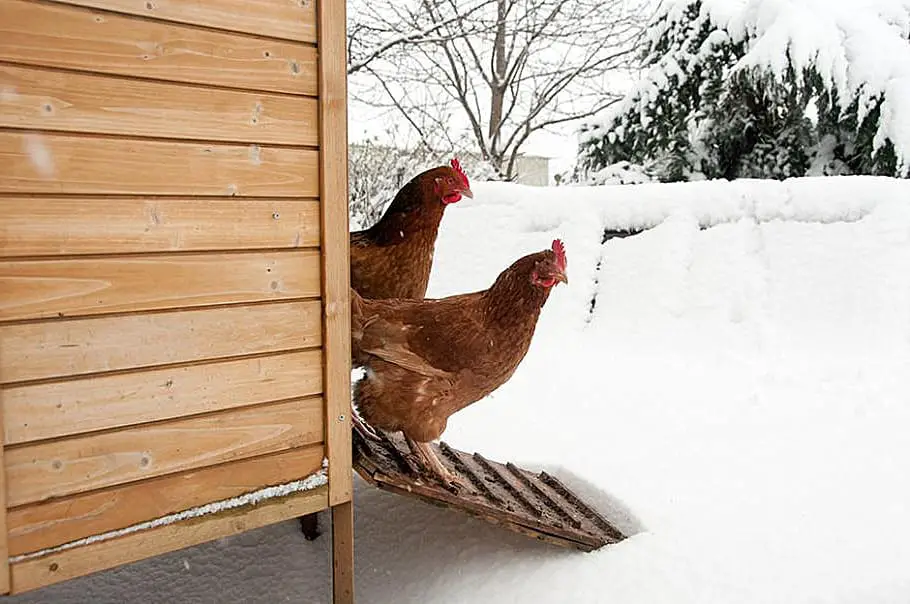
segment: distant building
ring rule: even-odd
[[[516,157],[515,175],[513,182],[526,185],[535,186],[547,186],[551,184],[550,179],[550,158],[544,156],[520,154]],[[471,158],[475,161],[479,161],[480,157],[479,154],[470,153]]]
[[[536,186],[546,186],[550,184],[550,176],[549,171],[550,165],[550,159],[542,156],[528,155],[521,154],[516,158],[516,175],[515,182],[522,184]]]

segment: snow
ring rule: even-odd
[[[593,173],[588,175],[588,184],[604,185],[633,184],[641,184],[656,180],[641,167],[624,160],[607,166]]]
[[[447,594],[437,601],[720,602],[898,601],[910,586],[910,502],[909,409],[903,401],[910,388],[910,183],[886,178],[838,178],[537,190],[492,185],[478,191],[475,200],[446,215],[430,294],[447,294],[483,286],[512,257],[544,247],[556,235],[566,240],[571,286],[553,294],[543,314],[532,349],[514,378],[490,398],[451,418],[445,437],[452,445],[530,466],[555,465],[624,503],[644,526],[643,532],[624,543],[587,556],[554,556],[537,572],[509,562],[474,576],[474,590]],[[652,227],[640,235],[599,244],[601,229]],[[465,257],[464,239],[487,241]],[[597,301],[590,322],[583,321],[593,295]],[[515,572],[510,583],[496,588],[496,581]]]
[[[587,554],[545,545],[466,516],[380,491],[355,480],[356,594],[362,602],[707,603],[905,603],[910,587],[910,404],[910,181],[854,176],[787,180],[540,188],[501,183],[476,183],[474,196],[450,207],[442,221],[429,295],[438,296],[484,288],[518,256],[548,247],[555,236],[566,242],[570,285],[557,287],[543,311],[530,352],[510,381],[489,397],[452,416],[443,439],[461,449],[553,473],[633,535],[627,541]],[[314,542],[303,541],[293,520],[282,524],[43,590],[39,599],[11,598],[10,603],[84,601],[103,602],[328,601],[328,534]],[[648,229],[601,245],[604,229]]]

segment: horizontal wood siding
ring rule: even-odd
[[[4,461],[7,479],[7,505],[12,507],[139,480],[317,443],[323,441],[323,402],[321,398],[306,399],[240,409],[40,443],[6,448]]]
[[[25,197],[0,199],[0,258],[55,255],[116,254],[150,252],[187,252],[254,249],[258,248],[289,249],[318,246],[320,242],[319,201],[313,200],[215,198],[211,199],[131,198],[105,197],[101,198],[73,197],[32,199]]]
[[[0,165],[4,165],[4,178],[0,180],[0,193],[146,195],[317,197],[319,193],[317,152],[309,149],[261,146],[139,140],[14,131],[0,132]]]
[[[270,356],[86,378],[6,389],[3,396],[5,423],[4,444],[10,445],[163,420],[273,401],[303,397],[322,393],[322,354],[319,349]]]
[[[0,117],[0,126],[35,129],[127,135],[141,134],[150,137],[318,146],[317,125],[318,102],[313,98],[300,98],[273,94],[210,89],[166,83],[125,79],[53,70],[0,65],[0,90],[5,90]]]
[[[316,49],[310,45],[272,40],[151,20],[139,19],[107,12],[63,5],[15,0],[4,0],[0,5],[0,60],[19,64],[45,66],[125,76],[252,90],[311,95],[317,94]]]
[[[320,293],[320,261],[318,251],[292,252],[111,257],[86,259],[9,261],[0,261],[0,287],[5,293],[6,300],[0,304],[0,321],[94,315],[115,312],[128,312],[318,297]]]
[[[89,319],[0,325],[0,382],[9,383],[84,375],[102,372],[119,371],[301,349],[322,345],[321,305],[319,301],[300,302],[94,318]]]
[[[321,487],[262,502],[256,505],[192,519],[139,532],[15,563],[11,565],[12,593],[16,594],[76,577],[118,566],[264,526],[287,519],[324,510],[328,504],[328,487]]]
[[[311,474],[320,468],[324,455],[324,445],[319,444],[151,479],[93,492],[53,500],[10,510],[8,518],[10,556],[26,554],[106,532],[120,529],[211,502],[232,498],[268,486],[286,483]]]
[[[28,554],[307,476],[320,469],[326,450],[323,182],[324,160],[318,73],[316,2],[309,0],[1,0],[0,5],[0,429],[0,485],[5,506],[0,506],[0,557]],[[17,593],[327,507],[329,489],[322,487],[247,508],[148,530],[15,563],[8,574]],[[336,114],[332,128],[345,127]]]
[[[151,18],[182,23],[195,24],[223,30],[252,33],[258,35],[307,42],[316,42],[315,9],[315,0],[216,0],[194,1],[166,0],[56,0],[62,3],[98,8]]]

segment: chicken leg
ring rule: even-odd
[[[467,485],[457,476],[447,469],[437,457],[433,451],[429,443],[420,443],[409,437],[405,434],[405,438],[412,453],[420,459],[423,466],[431,471],[444,483],[459,488],[465,488]]]
[[[354,427],[359,430],[362,435],[377,443],[381,443],[382,439],[374,428],[361,419],[357,413],[352,413],[352,422]]]

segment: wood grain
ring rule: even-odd
[[[151,479],[122,486],[13,509],[9,513],[9,537],[10,555],[22,555],[150,520],[212,502],[234,497],[272,485],[281,484],[305,477],[320,469],[325,449],[319,444],[277,453]]]
[[[353,501],[349,501],[331,507],[332,527],[333,561],[333,604],[354,604],[354,534]]]
[[[111,13],[56,4],[4,0],[0,5],[0,60],[23,64],[65,68],[74,70],[180,82],[197,83],[236,88],[310,95],[317,94],[316,65],[316,49],[309,45],[270,40],[118,15]],[[210,2],[200,2],[193,5],[204,7]]]
[[[0,133],[0,193],[102,194],[117,195],[160,195],[318,197],[318,151],[308,149],[276,147],[84,137],[76,135],[9,131]]]
[[[4,299],[0,301],[0,321],[95,315],[109,313],[168,309],[320,296],[320,265],[317,251],[223,254],[201,254],[112,257],[58,260],[18,260],[0,261],[0,290],[4,290]]]
[[[255,505],[130,534],[122,537],[15,563],[11,567],[13,593],[20,593],[62,581],[184,548],[325,509],[327,505],[327,487],[323,486],[307,491],[269,500]]]
[[[62,3],[92,7],[168,21],[200,25],[223,30],[243,32],[296,41],[316,42],[315,15],[315,2],[308,0],[207,0],[203,2],[191,2],[175,0],[55,0]]]
[[[323,245],[322,249],[325,350],[325,394],[327,402],[327,445],[329,464],[329,501],[332,506],[351,500],[352,488],[350,373],[350,281],[348,219],[347,115],[345,33],[345,2],[319,2],[317,15],[321,49],[319,69],[320,97],[320,165]]]
[[[322,354],[320,349],[265,357],[119,374],[5,389],[3,393],[4,423],[4,444],[9,445],[127,426],[318,394],[322,391]]]
[[[139,480],[317,443],[323,441],[323,401],[321,397],[226,411],[207,415],[5,449],[8,494],[7,505],[12,507]]]
[[[158,198],[13,198],[0,199],[0,257],[161,252],[209,251],[272,248],[292,249],[318,246],[320,242],[320,210],[318,201],[310,200],[214,198],[209,200]]]
[[[51,70],[0,65],[0,89],[15,92],[4,95],[0,126],[7,127],[167,138],[318,146],[318,108],[316,99],[195,87],[166,83],[134,80]]]
[[[7,496],[5,476],[4,453],[0,446],[0,595],[10,593],[9,544],[7,512]],[[4,399],[4,393],[0,389],[0,430],[4,429],[5,402]],[[0,357],[1,359],[4,351],[0,348]]]
[[[319,301],[300,302],[223,308],[0,326],[0,382],[5,383],[71,376],[273,352],[319,346],[322,341],[321,306]]]

